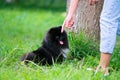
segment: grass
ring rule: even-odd
[[[58,10],[49,9],[37,8],[38,9],[32,8],[26,8],[16,7],[12,6],[14,7],[4,7],[0,8],[0,80],[119,80],[120,78],[120,54],[119,46],[120,44],[120,40],[119,36],[117,39],[117,43],[113,54],[111,60],[110,68],[111,72],[109,76],[105,77],[104,77],[102,73],[98,73],[97,75],[94,75],[94,70],[89,71],[87,68],[91,68],[93,69],[98,65],[99,61],[99,51],[97,46],[95,42],[93,42],[86,38],[82,34],[80,35],[74,35],[70,33],[68,34],[71,52],[70,53],[67,60],[66,60],[61,64],[55,64],[52,66],[39,66],[32,63],[29,67],[27,67],[20,62],[19,61],[20,56],[26,52],[32,51],[40,46],[45,33],[49,28],[57,25],[61,25],[65,17],[64,13],[66,9]]]

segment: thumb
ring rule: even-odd
[[[89,4],[92,5],[93,5],[94,1],[93,0],[89,0]]]

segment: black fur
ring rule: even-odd
[[[21,57],[21,61],[25,61],[25,63],[29,63],[27,62],[32,61],[36,63],[40,63],[42,65],[47,65],[45,64],[52,65],[54,61],[55,62],[61,63],[65,57],[64,54],[65,56],[65,52],[62,50],[70,48],[69,47],[68,43],[67,34],[64,30],[62,34],[61,31],[61,26],[58,27],[55,27],[50,29],[46,34],[43,40],[42,45],[41,47],[36,50],[33,51],[27,54],[25,54]],[[63,43],[60,43],[61,40]]]

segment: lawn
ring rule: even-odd
[[[39,47],[46,31],[51,27],[61,25],[65,17],[65,8],[59,9],[61,8],[55,9],[57,8],[47,8],[49,9],[43,8],[26,8],[13,6],[11,7],[1,7],[0,10],[0,80],[119,80],[120,78],[120,49],[120,39],[118,36],[117,39],[117,43],[114,52],[111,59],[110,70],[110,75],[106,77],[105,78],[101,72],[97,73],[99,74],[94,75],[94,70],[98,64],[99,62],[99,51],[98,49],[94,50],[94,48],[91,48],[91,44],[93,47],[97,45],[95,44],[97,43],[89,41],[81,35],[79,36],[74,36],[73,37],[71,33],[68,33],[68,35],[70,46],[71,52],[70,59],[65,60],[62,64],[55,64],[52,66],[39,66],[33,63],[28,67],[27,67],[20,62],[19,61],[20,56],[26,52],[32,51],[33,50]],[[82,52],[86,56],[78,57],[82,55],[83,55]],[[93,70],[87,70],[87,68],[91,68]]]

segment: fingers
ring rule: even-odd
[[[64,26],[65,27],[69,29],[73,26],[74,22],[65,22],[64,20],[61,30],[61,34],[64,30]]]
[[[89,0],[89,4],[92,5],[96,4],[101,0]]]
[[[92,5],[93,4],[93,0],[89,0],[89,4]]]
[[[64,21],[62,25],[61,32],[61,34],[64,30],[64,26],[65,27],[69,29],[71,28],[71,26],[70,22],[66,21]]]
[[[61,33],[64,31],[65,21],[64,21],[61,29]]]
[[[73,26],[74,22],[72,21],[70,21],[68,25],[67,23],[67,28],[69,29]]]
[[[69,29],[73,26],[74,22],[72,16],[67,16],[63,23],[61,30],[61,34],[64,30],[64,26],[65,27]]]

